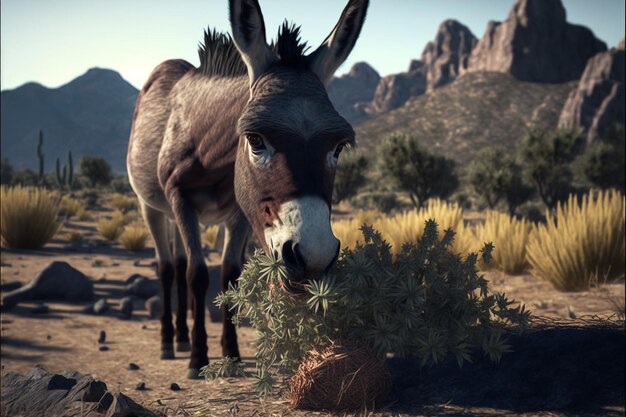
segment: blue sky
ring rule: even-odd
[[[1,46],[0,89],[11,89],[33,80],[49,87],[59,87],[93,67],[114,69],[139,89],[154,66],[165,59],[184,58],[197,65],[197,47],[204,29],[209,25],[223,31],[229,30],[226,0],[1,0]],[[371,0],[368,18],[359,41],[348,61],[339,69],[338,74],[346,73],[355,62],[367,61],[383,75],[405,71],[410,60],[419,57],[426,43],[434,38],[438,25],[447,18],[454,18],[467,25],[480,39],[489,20],[504,20],[513,4],[511,0]],[[269,38],[274,37],[278,26],[285,18],[302,26],[303,38],[314,48],[323,40],[338,19],[345,2],[340,0],[260,0],[264,15]],[[615,46],[624,35],[625,0],[563,0],[570,22],[585,25],[610,46]]]

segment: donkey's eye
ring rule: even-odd
[[[245,137],[249,144],[253,152],[255,151],[259,151],[265,149],[265,146],[263,140],[260,135],[254,134],[246,134]]]
[[[340,154],[345,147],[347,145],[344,143],[340,143],[336,148],[333,156],[336,158],[338,158]]]

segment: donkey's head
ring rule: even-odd
[[[298,44],[298,32],[284,25],[275,47],[269,47],[266,41],[264,21],[257,0],[230,0],[230,17],[234,41],[247,67],[250,81],[250,98],[239,120],[238,131],[240,137],[235,170],[235,186],[237,200],[266,251],[276,255],[296,272],[294,280],[307,280],[333,266],[338,254],[340,244],[333,234],[330,225],[330,204],[335,172],[339,155],[344,147],[354,143],[354,131],[348,122],[338,114],[329,100],[325,87],[338,67],[344,62],[358,38],[366,13],[368,0],[350,0],[335,27],[320,47],[308,55],[304,55],[302,46]]]

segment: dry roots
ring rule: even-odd
[[[376,356],[374,352],[368,348],[348,343],[336,343],[321,350],[314,349],[308,353],[302,361],[297,371],[290,381],[288,396],[292,408],[300,408],[330,410],[339,410],[373,408],[376,404],[381,404],[389,393],[391,388],[391,375],[384,361]]]

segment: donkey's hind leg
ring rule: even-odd
[[[191,350],[189,338],[189,331],[187,323],[188,297],[188,290],[186,278],[187,260],[181,238],[178,229],[173,222],[171,228],[174,239],[174,258],[175,276],[177,293],[176,330],[175,329],[176,350],[180,352],[187,352]]]
[[[168,230],[168,220],[164,214],[152,208],[140,200],[141,209],[143,216],[155,243],[157,260],[157,272],[161,286],[162,307],[161,320],[161,359],[174,359],[173,339],[174,335],[174,328],[172,322],[171,297],[172,286],[174,279],[174,271],[170,247],[170,242]]]

